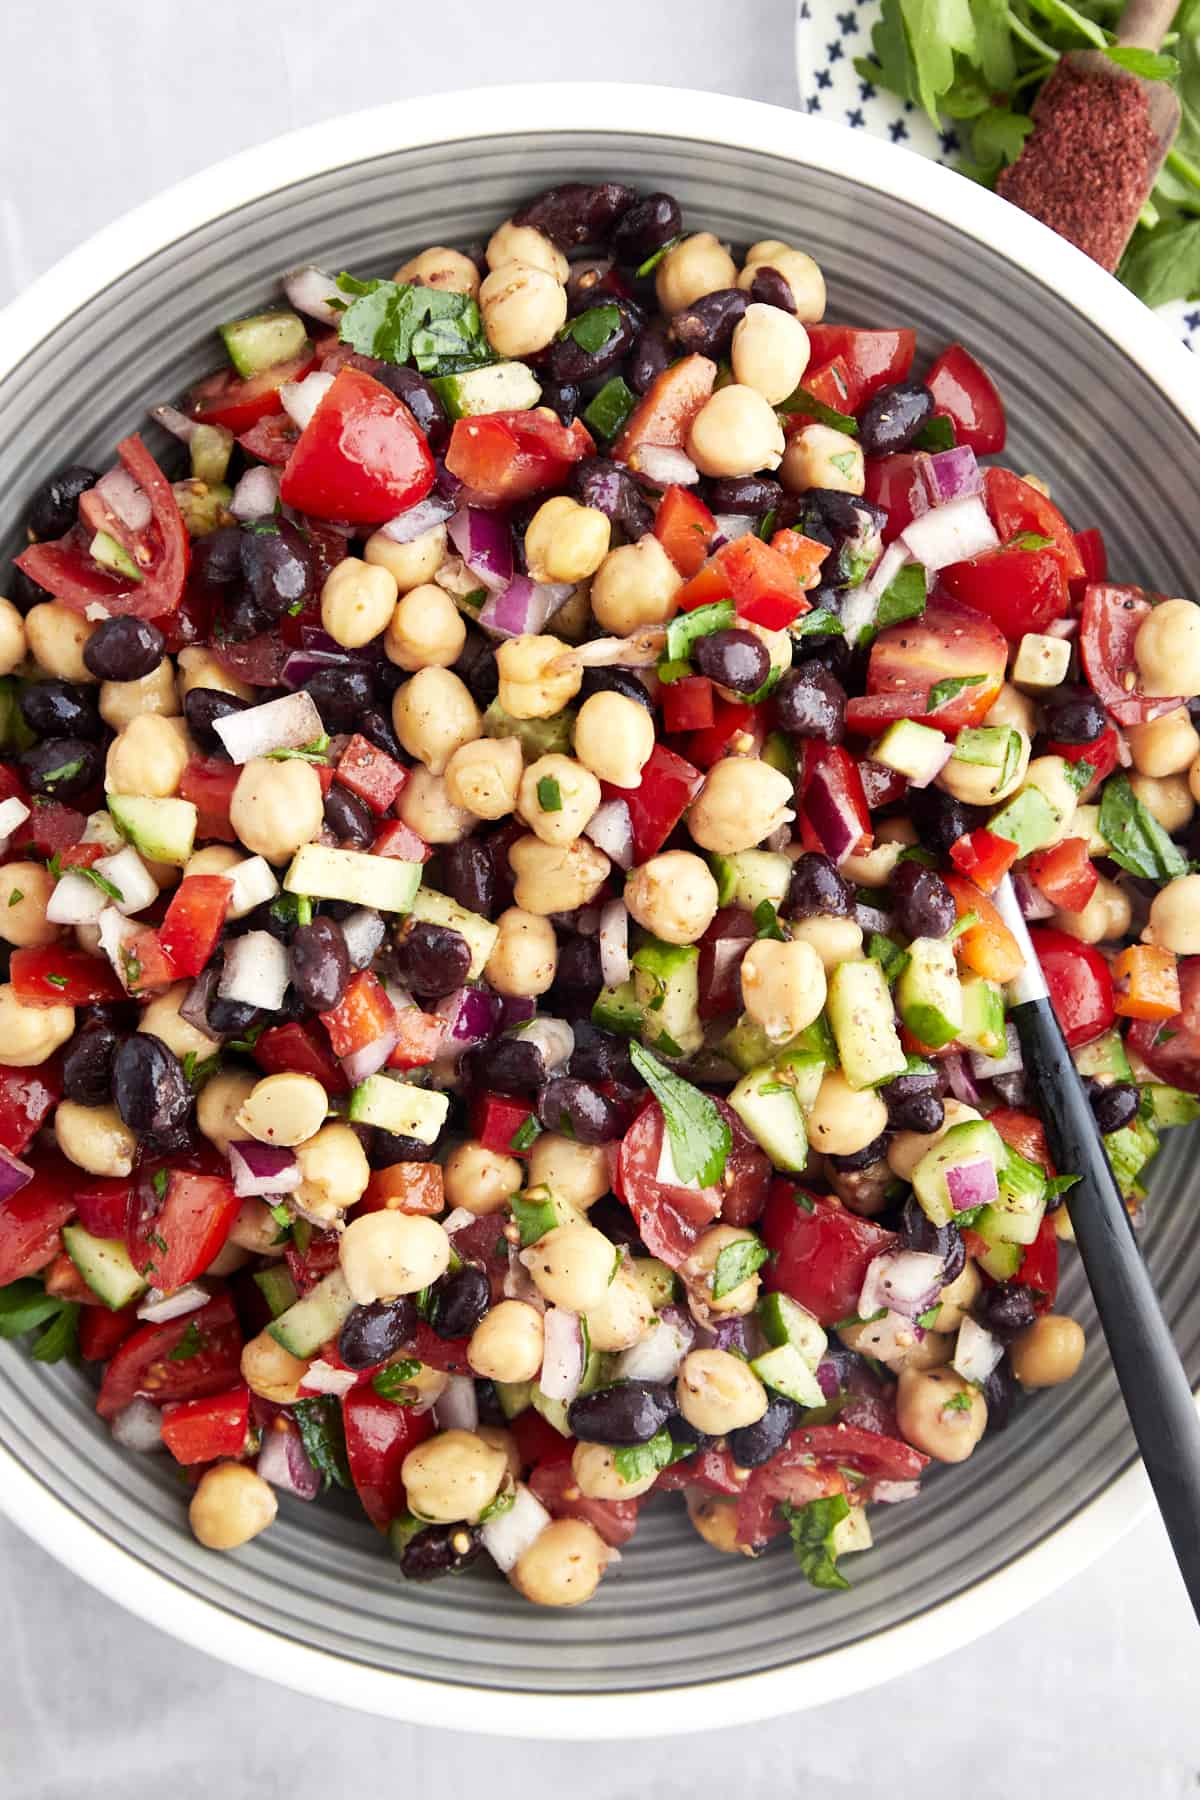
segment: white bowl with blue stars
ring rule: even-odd
[[[796,60],[801,110],[825,121],[859,129],[955,168],[963,147],[952,127],[939,132],[921,109],[863,78],[855,68],[855,60],[871,57],[871,33],[880,13],[880,0],[796,0]],[[1193,349],[1200,352],[1200,303],[1172,302],[1158,309],[1156,314]]]

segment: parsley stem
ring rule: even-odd
[[[1009,7],[1005,13],[1012,33],[1029,47],[1047,59],[1052,66],[1060,60],[1060,53],[1042,39]]]
[[[1200,168],[1181,152],[1173,148],[1167,153],[1166,165],[1172,172],[1196,188],[1200,189]]]

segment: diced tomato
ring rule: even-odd
[[[851,698],[847,708],[847,727],[853,732],[874,736],[899,717],[935,726],[951,736],[964,727],[979,725],[998,695],[1005,679],[1009,644],[1000,629],[984,615],[950,599],[930,603],[921,617],[890,626],[880,633],[870,651],[866,696]],[[960,680],[969,683],[930,711],[930,692],[941,682]]]
[[[926,486],[923,478],[921,457],[914,453],[899,453],[866,460],[864,498],[886,509],[887,519],[881,530],[884,543],[891,543],[927,508],[928,500]]]
[[[991,894],[1019,856],[1018,845],[981,827],[963,836],[950,846],[949,856],[956,868],[985,893]]]
[[[811,588],[819,581],[821,567],[830,554],[829,546],[807,536],[798,530],[787,528],[775,532],[770,541],[770,548],[782,556],[789,566],[796,581],[801,588]]]
[[[371,854],[379,856],[392,856],[406,861],[421,862],[428,860],[432,853],[430,845],[402,821],[397,819],[388,821],[377,833],[371,848]]]
[[[1017,1282],[1028,1286],[1034,1291],[1036,1312],[1045,1313],[1052,1309],[1057,1293],[1059,1274],[1059,1246],[1053,1215],[1047,1215],[1042,1219],[1036,1239],[1025,1251],[1015,1278]]]
[[[1074,543],[1083,568],[1083,581],[1087,583],[1105,583],[1108,577],[1108,560],[1106,547],[1101,532],[1095,528],[1087,528],[1074,534]]]
[[[802,842],[806,850],[827,853],[840,863],[847,854],[863,854],[872,847],[873,833],[867,801],[856,761],[842,746],[807,737],[803,742],[803,754],[797,789],[799,811],[798,822]],[[835,843],[830,833],[852,818],[858,821],[860,838],[849,850],[843,848],[840,835]]]
[[[716,1104],[731,1132],[731,1147],[721,1181],[721,1220],[738,1228],[756,1223],[762,1215],[767,1203],[773,1172],[769,1159],[732,1109],[719,1099]]]
[[[688,739],[687,746],[690,760],[700,769],[709,769],[722,759],[745,733],[754,730],[756,721],[755,708],[745,703],[716,697],[713,700],[713,718],[708,727],[694,732]]]
[[[1090,859],[1086,840],[1079,838],[1067,838],[1045,850],[1035,853],[1027,864],[1029,875],[1044,897],[1057,908],[1072,911],[1081,911],[1092,897],[1099,880],[1098,872]]]
[[[974,914],[977,922],[962,932],[955,942],[956,956],[973,972],[1003,984],[1015,978],[1025,965],[1020,947],[992,902],[972,883],[958,876],[946,874],[944,878],[954,900],[958,919]]]
[[[1181,998],[1177,958],[1174,952],[1149,945],[1132,945],[1121,951],[1112,964],[1115,1012],[1121,1017],[1160,1021],[1174,1017],[1180,1012]]]
[[[569,1462],[557,1459],[533,1468],[528,1475],[528,1486],[553,1517],[577,1519],[589,1523],[610,1546],[619,1547],[627,1543],[635,1532],[639,1500],[605,1500],[589,1498],[582,1494]]]
[[[770,1164],[725,1101],[716,1102],[731,1134],[731,1148],[721,1184],[699,1190],[660,1180],[658,1173],[665,1129],[661,1109],[653,1100],[644,1107],[621,1142],[615,1179],[616,1190],[632,1213],[647,1248],[674,1269],[685,1261],[700,1234],[719,1216],[734,1224],[749,1224],[761,1214],[770,1180]]]
[[[43,1284],[47,1294],[62,1300],[85,1306],[99,1306],[103,1303],[86,1283],[68,1254],[65,1250],[59,1252],[43,1272]]]
[[[1134,1020],[1128,1029],[1127,1044],[1147,1065],[1158,1079],[1194,1094],[1200,1094],[1200,957],[1186,957],[1179,962],[1177,972],[1180,988],[1180,1008],[1175,1016],[1164,1022]],[[0,1208],[0,1247],[3,1243],[2,1229],[3,1208]]]
[[[784,1534],[788,1527],[779,1509],[783,1503],[799,1508],[816,1499],[846,1492],[847,1480],[831,1462],[815,1460],[811,1453],[793,1454],[786,1445],[766,1465],[753,1471],[748,1482],[738,1491],[736,1510],[736,1539],[739,1544],[758,1549]]]
[[[240,1378],[242,1335],[230,1297],[223,1290],[198,1310],[165,1323],[144,1325],[121,1345],[105,1370],[96,1404],[100,1417],[110,1420],[138,1394],[145,1394],[157,1403],[200,1398],[229,1390]]]
[[[196,836],[197,842],[214,841],[237,843],[237,836],[230,820],[230,807],[234,790],[241,772],[238,766],[213,757],[193,756],[185,766],[179,788],[179,797],[195,805],[198,813]]]
[[[80,1006],[124,999],[124,991],[106,958],[97,957],[68,944],[60,943],[14,950],[11,959],[9,977],[19,1004],[31,1007]]]
[[[1096,583],[1085,588],[1079,634],[1080,655],[1087,678],[1097,698],[1120,724],[1128,726],[1148,722],[1178,708],[1183,703],[1179,697],[1146,697],[1138,691],[1139,673],[1133,649],[1139,628],[1151,610],[1151,602],[1139,588]]]
[[[72,807],[53,801],[35,805],[31,816],[19,830],[20,841],[31,843],[41,856],[48,858],[78,843],[87,823],[85,815]]]
[[[418,1320],[412,1343],[413,1355],[427,1366],[452,1374],[467,1375],[471,1373],[468,1357],[469,1337],[443,1338],[424,1320]]]
[[[521,1413],[511,1422],[510,1429],[516,1441],[516,1446],[524,1470],[545,1463],[569,1462],[576,1440],[562,1435],[532,1408]]]
[[[349,1057],[394,1031],[396,1013],[381,983],[372,971],[364,969],[354,975],[337,1007],[318,1015],[328,1034],[335,1054],[340,1057]]]
[[[710,1019],[740,1009],[740,970],[741,954],[756,935],[752,915],[743,909],[731,906],[719,909],[700,942],[699,977],[699,1010],[701,1018]]]
[[[1049,741],[1046,746],[1046,753],[1060,756],[1070,763],[1088,762],[1094,772],[1081,793],[1081,798],[1092,795],[1117,766],[1120,756],[1120,745],[1115,726],[1107,725],[1099,738],[1090,743],[1070,744],[1059,741]]]
[[[579,419],[567,427],[543,410],[527,412],[501,412],[455,422],[446,456],[446,468],[470,489],[474,498],[484,504],[511,504],[542,491],[562,487],[572,464],[594,453],[595,443]]]
[[[800,384],[803,390],[821,405],[847,416],[851,415],[860,403],[848,365],[839,354],[826,362],[809,366]],[[796,411],[788,415],[785,430],[789,435],[802,428],[808,423],[817,422],[817,415]]]
[[[294,1021],[281,1026],[270,1028],[259,1037],[253,1048],[252,1055],[264,1073],[296,1072],[311,1075],[321,1083],[331,1095],[345,1093],[349,1086],[346,1076],[330,1050],[327,1042],[322,1040],[311,1024]]]
[[[1017,641],[1027,632],[1040,633],[1070,610],[1070,594],[1062,556],[1057,548],[1025,549],[1015,543],[942,569],[939,577],[946,592],[993,620],[1010,640]]]
[[[387,1059],[387,1067],[404,1070],[427,1066],[436,1060],[441,1048],[445,1031],[445,1022],[435,1014],[428,1014],[415,1007],[401,1007],[395,1014],[396,1028],[399,1034],[396,1045]]]
[[[35,1154],[30,1159],[35,1171],[33,1179],[0,1205],[0,1287],[36,1272],[52,1262],[61,1249],[61,1227],[68,1222],[76,1210],[73,1186],[79,1171],[56,1153]]]
[[[379,525],[424,498],[433,484],[435,470],[428,444],[405,404],[382,383],[357,368],[342,367],[301,433],[281,477],[280,494],[284,503],[317,518],[345,520],[357,525]]]
[[[866,1488],[851,1490],[870,1500],[876,1482],[917,1481],[930,1459],[898,1437],[839,1420],[834,1424],[802,1428],[792,1433],[782,1450],[754,1472],[739,1494],[737,1517],[738,1542],[759,1547],[786,1529],[776,1510],[781,1502],[798,1507],[822,1496],[847,1491],[846,1470],[853,1470],[866,1479]]]
[[[211,653],[226,673],[250,685],[272,687],[281,685],[283,669],[289,657],[291,647],[283,635],[282,626],[277,626],[274,630],[262,632],[244,641],[220,638],[211,644]]]
[[[776,1257],[762,1269],[767,1290],[782,1292],[813,1313],[825,1326],[855,1314],[867,1267],[874,1257],[896,1246],[895,1234],[844,1208],[834,1199],[811,1195],[783,1180],[773,1182],[761,1229],[763,1238]]]
[[[678,448],[684,446],[696,415],[712,394],[718,371],[715,362],[698,354],[692,354],[671,365],[658,376],[635,408],[612,449],[611,457],[618,462],[628,463],[633,452],[642,444]]]
[[[279,412],[279,389],[285,384],[301,380],[316,364],[316,349],[309,343],[299,355],[271,367],[254,377],[240,379],[232,368],[223,368],[204,378],[192,390],[186,407],[190,414],[205,423],[222,426],[237,434],[244,432],[265,416]]]
[[[904,378],[910,372],[916,349],[916,332],[909,328],[885,329],[861,329],[842,325],[816,324],[807,327],[812,364],[819,366],[837,356],[842,358],[849,374],[854,401],[851,410],[858,411],[864,402],[880,389]]]
[[[350,1474],[362,1505],[374,1526],[385,1531],[393,1519],[407,1510],[407,1500],[401,1474],[407,1453],[433,1434],[432,1412],[422,1412],[381,1398],[369,1384],[355,1388],[342,1397],[342,1412]]]
[[[301,1250],[294,1240],[285,1246],[284,1259],[298,1293],[302,1298],[339,1266],[339,1253],[340,1239],[337,1233],[330,1231],[315,1233],[305,1249]]]
[[[471,1110],[472,1135],[488,1149],[501,1154],[522,1157],[528,1156],[532,1142],[523,1149],[514,1145],[514,1138],[535,1114],[535,1110],[530,1104],[507,1096],[491,1093],[482,1093],[476,1097]]]
[[[1052,1006],[1069,1046],[1075,1048],[1092,1040],[1111,1027],[1115,1018],[1113,980],[1108,964],[1098,950],[1060,931],[1040,926],[1029,934],[1045,976]]]
[[[102,1238],[124,1238],[132,1183],[131,1178],[91,1176],[81,1173],[75,1195],[79,1222],[91,1235]]]
[[[372,1172],[366,1192],[360,1205],[363,1211],[397,1210],[408,1213],[436,1216],[442,1212],[445,1202],[442,1167],[434,1163],[400,1162]]]
[[[367,805],[377,815],[386,814],[396,802],[408,779],[408,770],[357,732],[350,739],[336,765],[336,778]]]
[[[693,676],[662,686],[659,696],[662,710],[664,728],[669,733],[705,730],[714,725],[714,694],[712,681],[702,676]]]
[[[169,1403],[162,1408],[162,1440],[176,1461],[185,1466],[241,1456],[245,1447],[249,1423],[250,1389],[243,1383],[226,1392],[195,1399]]]
[[[102,1305],[89,1308],[80,1315],[78,1340],[80,1353],[85,1361],[97,1363],[108,1361],[120,1346],[139,1326],[135,1304],[131,1304],[114,1312]]]
[[[299,428],[285,412],[273,412],[262,417],[247,429],[238,433],[237,442],[247,454],[269,466],[280,468],[285,466],[299,436]]]
[[[170,1292],[201,1276],[225,1244],[241,1206],[229,1179],[179,1168],[157,1171],[157,1180],[167,1177],[165,1189],[160,1198],[149,1171],[144,1166],[130,1192],[125,1233],[131,1258],[139,1271],[152,1273],[154,1286]]]
[[[1049,1151],[1044,1125],[1038,1116],[1017,1109],[998,1107],[988,1115],[989,1120],[1006,1144],[1024,1158],[1040,1167],[1048,1176],[1053,1177],[1057,1172]]]
[[[176,973],[163,948],[157,930],[151,927],[143,927],[122,944],[120,954],[123,974],[128,993],[140,996],[161,991],[174,982]]]
[[[707,558],[713,539],[719,534],[716,520],[706,505],[691,490],[672,484],[664,491],[655,518],[654,533],[681,575],[687,578],[697,573]]]
[[[993,467],[986,470],[984,478],[987,508],[1003,545],[1020,535],[1031,534],[1050,539],[1061,559],[1064,573],[1070,582],[1084,577],[1085,567],[1076,538],[1059,509],[1037,488],[1005,468]],[[1039,629],[1031,625],[1027,630]]]
[[[186,875],[172,895],[163,920],[158,929],[162,950],[179,976],[196,976],[206,967],[220,936],[233,890],[233,881],[219,875]]]
[[[0,1064],[0,1147],[16,1155],[24,1151],[63,1093],[61,1059],[56,1055],[35,1068],[21,1068]]]
[[[926,384],[935,398],[935,415],[948,417],[954,424],[957,442],[970,447],[980,454],[997,454],[1004,449],[1006,438],[1006,418],[1002,401],[990,377],[976,359],[961,345],[953,344],[938,358],[926,378]]]
[[[703,784],[704,776],[692,763],[657,742],[643,768],[639,786],[633,789],[616,788],[605,782],[602,787],[606,799],[620,798],[628,805],[633,832],[635,860],[639,864],[648,861],[662,846]]]

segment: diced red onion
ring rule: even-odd
[[[859,1317],[868,1318],[882,1308],[914,1320],[933,1303],[942,1285],[944,1258],[933,1253],[908,1250],[886,1252],[874,1258],[867,1268],[858,1302]]]
[[[789,825],[785,824],[780,826],[764,840],[765,848],[769,851],[776,854],[784,852],[792,841],[792,833]]]
[[[823,765],[817,765],[804,787],[803,806],[805,815],[822,848],[835,864],[840,864],[853,852],[862,836],[862,827],[855,809]]]
[[[251,931],[233,940],[227,947],[224,966],[218,985],[218,992],[221,998],[238,1002],[268,1011],[276,1011],[281,1006],[288,982],[288,960],[286,948],[267,931]]]
[[[227,916],[235,920],[246,916],[258,906],[274,899],[280,890],[278,881],[266,860],[260,856],[252,856],[228,870],[225,877],[232,883]]]
[[[506,1573],[512,1570],[523,1555],[551,1521],[551,1515],[526,1485],[517,1483],[512,1507],[488,1519],[481,1529],[481,1537],[485,1548],[499,1568]]]
[[[113,905],[125,916],[133,916],[152,904],[158,895],[159,889],[138,853],[132,846],[127,846],[117,853],[98,859],[94,866],[97,872],[120,892],[120,899],[113,898]]]
[[[1064,618],[1052,621],[1046,626],[1045,631],[1047,636],[1069,640],[1078,634],[1080,620],[1073,618]]]
[[[684,1327],[680,1322],[659,1317],[645,1337],[618,1355],[614,1371],[617,1380],[644,1380],[658,1383],[674,1380],[682,1361],[695,1339],[695,1329]]]
[[[968,1315],[964,1317],[959,1327],[952,1367],[963,1378],[977,1385],[983,1385],[1003,1357],[1003,1346],[1000,1341]]]
[[[280,676],[282,685],[294,690],[304,687],[315,675],[327,669],[370,668],[365,657],[352,656],[343,651],[336,653],[307,649],[290,652],[283,664]]]
[[[275,510],[279,497],[279,477],[274,469],[264,464],[255,464],[242,475],[233,491],[228,510],[240,521],[251,521],[270,516]]]
[[[256,1462],[257,1473],[272,1486],[306,1501],[313,1500],[322,1488],[322,1478],[309,1459],[298,1430],[286,1414],[280,1413],[276,1418],[262,1427],[261,1447]]]
[[[976,1105],[979,1099],[979,1092],[963,1056],[956,1051],[941,1059],[942,1063],[952,1094],[962,1103],[971,1106]]]
[[[700,480],[699,471],[693,462],[678,448],[648,444],[643,444],[631,453],[628,465],[631,471],[655,487],[662,488],[672,485],[687,487],[694,485]]]
[[[579,1314],[560,1307],[550,1306],[544,1316],[544,1346],[542,1367],[539,1379],[539,1389],[547,1398],[570,1402],[577,1396],[584,1371],[584,1346]]]
[[[992,1057],[973,1051],[969,1059],[972,1076],[977,1080],[985,1080],[1021,1072],[1024,1066],[1018,1034],[1015,1026],[1011,1021],[1006,1023],[1006,1050],[997,1057]]]
[[[994,1204],[998,1197],[998,1180],[993,1162],[987,1157],[979,1157],[965,1163],[951,1166],[945,1172],[945,1184],[953,1207],[959,1212],[971,1210],[984,1205]]]
[[[393,1024],[378,1037],[358,1050],[340,1059],[343,1071],[352,1086],[357,1086],[384,1067],[398,1041],[398,1030]]]
[[[630,979],[629,933],[629,915],[624,901],[618,898],[607,903],[602,909],[599,934],[599,946],[602,980],[606,987],[618,987]]]
[[[300,1165],[292,1151],[284,1147],[265,1144],[253,1139],[231,1141],[228,1153],[235,1194],[240,1198],[255,1197],[290,1192],[299,1187],[301,1179]]]
[[[501,593],[511,584],[514,574],[512,537],[507,515],[498,511],[489,511],[464,506],[448,520],[448,536],[465,563],[491,593]]]
[[[358,1377],[355,1371],[339,1368],[320,1358],[310,1363],[302,1378],[299,1391],[302,1395],[315,1394],[327,1394],[341,1397],[358,1385]]]
[[[166,1293],[152,1287],[137,1308],[137,1317],[149,1323],[164,1323],[198,1310],[209,1302],[212,1297],[211,1291],[196,1283],[191,1283],[171,1293]]]
[[[337,324],[347,303],[347,297],[341,293],[334,278],[315,265],[305,265],[286,272],[282,278],[282,285],[289,303],[299,313],[329,325]]]
[[[310,694],[300,690],[217,720],[214,727],[233,763],[242,764],[276,750],[301,748],[322,736],[324,729],[320,715]]]
[[[76,870],[68,869],[57,882],[46,905],[46,917],[49,923],[66,926],[97,923],[110,902],[97,886]]]
[[[864,902],[856,902],[854,909],[854,917],[864,934],[878,933],[887,936],[892,935],[895,923],[894,915],[890,912]]]
[[[626,872],[633,868],[634,844],[631,818],[627,802],[615,799],[601,804],[584,828],[584,835],[609,857],[611,861]]]
[[[978,467],[974,451],[970,446],[962,445],[924,456],[920,464],[922,475],[932,506],[938,507],[983,493],[984,484],[982,471]]]
[[[482,608],[478,616],[478,625],[495,636],[506,638],[540,632],[551,615],[573,591],[573,584],[537,584],[527,575],[516,576],[502,591],[493,594]]]
[[[871,1500],[887,1504],[893,1504],[916,1499],[920,1492],[920,1485],[918,1480],[877,1480],[872,1483],[870,1495]]]
[[[508,1268],[503,1280],[503,1290],[505,1298],[521,1300],[533,1306],[540,1312],[546,1311],[546,1303],[521,1258],[522,1254],[517,1245],[510,1243],[508,1247]]]
[[[7,1149],[0,1147],[0,1201],[5,1201],[22,1188],[32,1179],[33,1170]]]
[[[361,969],[368,966],[384,941],[386,934],[386,926],[380,913],[370,908],[363,907],[357,909],[341,922],[342,932],[353,969]]]
[[[149,1398],[139,1395],[112,1417],[110,1424],[111,1436],[124,1449],[139,1454],[152,1454],[162,1448],[161,1411]]]
[[[914,520],[902,534],[902,540],[914,558],[933,571],[999,547],[999,539],[982,500],[976,495],[938,507]]]
[[[142,532],[150,525],[153,515],[151,501],[125,468],[117,467],[106,472],[95,485],[95,492],[129,531]]]
[[[434,1409],[435,1422],[440,1432],[455,1429],[473,1432],[480,1421],[474,1380],[470,1376],[452,1375],[436,1402]]]
[[[1016,871],[1011,878],[1018,904],[1022,915],[1027,921],[1037,921],[1052,917],[1057,909],[1052,902],[1048,901],[1030,877],[1022,871]]]
[[[540,1052],[545,1070],[550,1074],[562,1067],[572,1056],[575,1046],[575,1034],[571,1026],[564,1020],[546,1015],[537,1015],[526,1025],[520,1028],[518,1034],[523,1041],[533,1042]]]
[[[498,1025],[500,1009],[498,998],[489,989],[464,987],[441,999],[434,1011],[445,1023],[444,1043],[457,1053],[487,1040],[494,1034]]]
[[[716,549],[743,536],[754,534],[757,530],[760,522],[759,518],[753,515],[725,513],[714,515],[717,528],[717,536],[710,548]]]
[[[384,535],[398,543],[409,543],[426,534],[447,521],[455,511],[455,501],[446,495],[433,492],[420,502],[401,513],[380,528]]]
[[[536,1014],[536,1002],[532,997],[522,996],[501,996],[500,1030],[507,1030],[512,1026],[532,1020]]]
[[[332,374],[321,370],[315,370],[298,382],[284,382],[279,389],[280,405],[299,430],[303,431],[330,390],[336,377]]]

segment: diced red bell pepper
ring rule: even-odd
[[[633,833],[635,859],[638,864],[646,862],[660,849],[703,784],[704,776],[692,763],[657,742],[643,768],[639,787],[626,790],[602,783],[605,799],[619,798],[628,805]]]
[[[241,772],[239,767],[214,757],[193,756],[185,767],[180,783],[179,797],[195,805],[198,813],[196,835],[197,841],[237,842],[237,835],[230,821],[230,809],[233,793]]]
[[[385,1531],[393,1519],[407,1510],[407,1499],[402,1478],[403,1463],[409,1452],[433,1433],[433,1415],[380,1397],[370,1385],[358,1386],[343,1396],[341,1404],[349,1469],[356,1491],[372,1524]]]
[[[387,1067],[404,1071],[429,1065],[435,1060],[441,1048],[445,1030],[444,1021],[434,1014],[428,1014],[416,1007],[403,1007],[395,1011],[396,1028],[399,1034],[396,1045],[387,1060]]]
[[[757,721],[756,708],[745,703],[715,697],[713,701],[713,720],[707,728],[693,733],[687,741],[688,756],[699,768],[708,769],[724,757],[743,733],[754,731]]]
[[[797,583],[803,589],[811,588],[818,583],[822,566],[830,554],[829,546],[807,536],[798,530],[787,528],[775,532],[770,541],[770,548],[782,556],[788,564]]]
[[[239,1379],[242,1335],[229,1295],[222,1290],[198,1310],[165,1323],[144,1325],[120,1346],[105,1371],[96,1404],[98,1415],[109,1420],[140,1393],[159,1403],[199,1398],[229,1390]]]
[[[687,612],[727,595],[732,597],[739,617],[770,629],[783,629],[810,608],[790,559],[753,535],[745,535],[723,546],[677,596],[680,609]]]
[[[1024,966],[1022,951],[992,902],[973,884],[956,875],[945,875],[945,880],[954,900],[958,920],[973,914],[977,922],[962,932],[955,942],[956,956],[973,972],[1002,984],[1014,979]]]
[[[318,518],[346,520],[358,525],[378,526],[424,498],[433,484],[435,469],[428,443],[405,404],[380,381],[358,369],[342,367],[301,433],[281,477],[280,494],[284,503]]]
[[[351,979],[338,1006],[318,1015],[328,1034],[335,1054],[340,1057],[349,1057],[366,1048],[395,1029],[396,1013],[380,981],[371,970],[361,970]]]
[[[926,385],[934,397],[936,415],[948,417],[954,424],[957,442],[970,447],[980,454],[997,454],[1005,448],[1006,420],[1003,403],[990,377],[976,359],[958,343],[948,347],[936,361],[926,378]]]
[[[271,1028],[262,1034],[254,1045],[252,1054],[259,1067],[267,1074],[293,1072],[310,1075],[322,1083],[328,1094],[343,1094],[350,1086],[340,1065],[330,1051],[328,1043],[321,1038],[311,1024],[293,1021],[283,1025]]]
[[[1074,744],[1053,740],[1046,744],[1046,753],[1059,756],[1071,763],[1087,762],[1094,772],[1081,793],[1081,798],[1092,795],[1116,768],[1120,757],[1120,746],[1116,728],[1107,724],[1099,738],[1090,743]]]
[[[1119,953],[1112,965],[1115,997],[1114,1004],[1118,1016],[1142,1020],[1164,1020],[1178,1016],[1182,1004],[1177,955],[1172,951],[1149,945],[1131,945]]]
[[[339,782],[361,799],[375,815],[384,815],[393,807],[408,779],[408,770],[367,739],[356,732],[351,738],[336,765],[336,776]]]
[[[714,694],[712,681],[702,676],[692,676],[662,686],[659,694],[665,730],[670,733],[686,732],[707,729],[714,724]]]
[[[406,824],[399,819],[388,821],[378,832],[372,844],[371,854],[379,856],[392,856],[404,861],[421,862],[427,861],[432,853],[431,846]]]
[[[165,953],[157,929],[147,926],[134,933],[120,948],[121,968],[128,994],[142,996],[162,991],[177,979],[176,970]]]
[[[1071,837],[1034,854],[1027,864],[1030,877],[1044,897],[1059,909],[1081,912],[1092,896],[1099,881],[1098,873],[1089,856],[1085,839]]]
[[[14,950],[10,963],[10,979],[18,1002],[24,1006],[44,1008],[62,1005],[78,1006],[124,999],[124,992],[108,961],[65,943]]]
[[[161,949],[176,973],[181,976],[196,976],[205,968],[216,946],[226,917],[233,884],[228,878],[218,875],[186,875],[172,895],[158,932]]]
[[[61,1059],[56,1055],[35,1068],[19,1068],[0,1064],[0,1146],[17,1156],[24,1151],[63,1093]]]
[[[1075,1048],[1099,1036],[1113,1024],[1115,1017],[1113,979],[1109,966],[1099,951],[1063,932],[1039,926],[1029,934],[1045,976],[1052,1006],[1069,1046]]]
[[[240,1457],[244,1451],[249,1424],[249,1388],[243,1383],[226,1392],[190,1400],[167,1403],[162,1410],[162,1440],[176,1461],[184,1466]]]
[[[373,1172],[360,1206],[363,1211],[396,1210],[408,1213],[436,1216],[442,1212],[445,1202],[443,1171],[437,1163],[399,1162]]]
[[[681,575],[688,578],[696,574],[703,565],[718,531],[716,520],[707,506],[691,490],[672,484],[664,491],[655,518],[654,533]]]
[[[85,1361],[96,1363],[107,1362],[121,1345],[139,1326],[135,1303],[113,1312],[103,1305],[88,1308],[80,1317],[78,1338],[80,1354]]]
[[[471,1110],[471,1126],[473,1136],[488,1149],[498,1153],[518,1157],[529,1156],[532,1142],[523,1149],[514,1145],[513,1139],[530,1119],[536,1117],[533,1105],[506,1096],[492,1093],[482,1093],[476,1097]]]
[[[862,329],[842,325],[814,324],[807,327],[812,364],[818,367],[840,356],[849,374],[854,403],[851,410],[857,411],[875,392],[900,380],[910,372],[916,349],[916,333],[912,328]]]
[[[712,394],[718,371],[715,362],[698,354],[691,354],[672,364],[655,379],[630,416],[610,454],[615,461],[628,464],[634,451],[644,444],[664,447],[683,448],[695,417]]]
[[[1009,840],[980,827],[957,840],[949,849],[950,858],[959,872],[988,895],[993,892],[1020,854],[1018,846]]]
[[[1035,1310],[1040,1313],[1050,1312],[1057,1296],[1059,1273],[1059,1246],[1053,1215],[1047,1215],[1042,1221],[1034,1241],[1025,1251],[1015,1279],[1033,1290]]]

